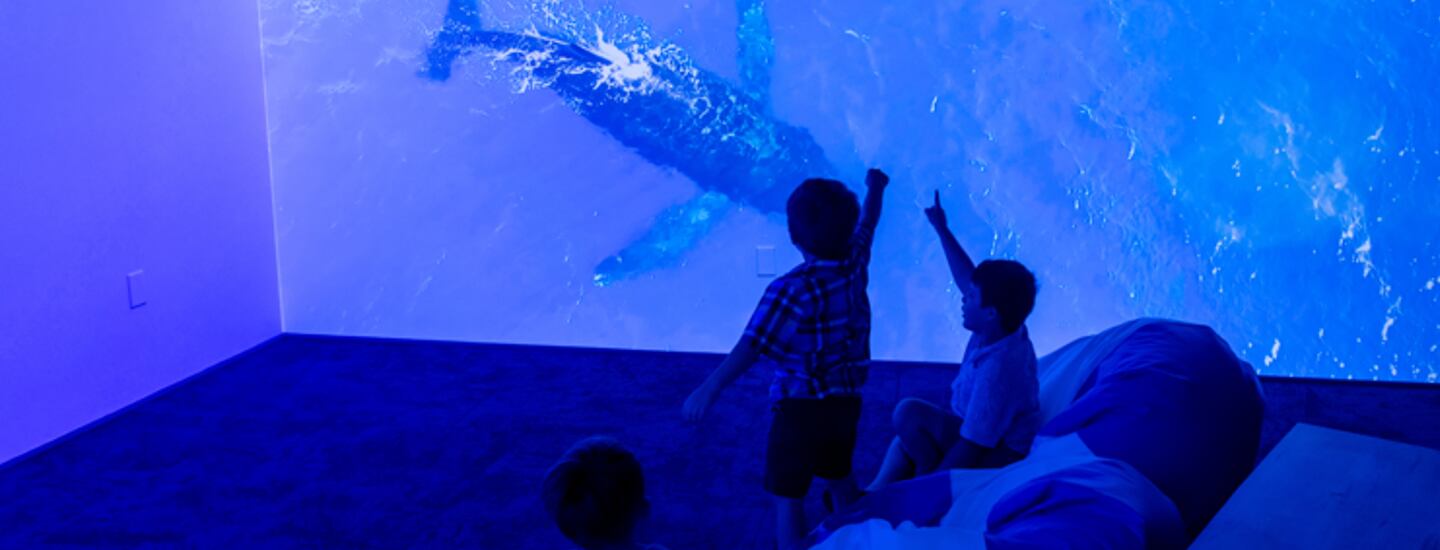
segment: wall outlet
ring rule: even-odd
[[[761,245],[756,247],[756,274],[760,277],[774,277],[776,274],[776,268],[775,247],[772,245]]]
[[[136,270],[126,275],[130,309],[135,309],[145,305],[148,301],[148,285],[145,279],[143,270]]]

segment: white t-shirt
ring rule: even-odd
[[[1026,326],[988,346],[980,346],[978,339],[972,336],[956,378],[952,384],[951,408],[953,413],[963,419],[960,436],[977,444],[993,448],[1000,444],[1022,453],[1029,451],[1041,420],[1038,397],[1037,360]]]

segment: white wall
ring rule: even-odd
[[[254,0],[76,2],[0,1],[0,461],[8,460],[279,334],[280,326],[257,11]],[[125,274],[139,268],[145,271],[149,305],[131,310]]]

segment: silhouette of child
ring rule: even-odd
[[[769,391],[774,413],[768,439],[764,485],[777,502],[777,540],[781,549],[797,546],[806,534],[803,500],[814,477],[827,480],[828,492],[844,505],[859,494],[850,472],[861,406],[860,388],[867,379],[870,360],[870,307],[867,290],[871,246],[889,177],[874,168],[866,176],[867,191],[863,206],[841,182],[825,179],[807,179],[792,194],[787,203],[787,221],[791,239],[805,257],[804,262],[770,284],[742,336],[723,363],[687,398],[682,411],[688,420],[700,420],[722,390],[761,359],[773,364],[776,371]]]

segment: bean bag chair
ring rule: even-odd
[[[1039,363],[1041,414],[1045,419],[1029,458],[997,470],[953,470],[894,484],[824,521],[808,540],[822,548],[922,548],[926,547],[1055,548],[1165,548],[1181,546],[1199,532],[1252,469],[1258,449],[1264,400],[1253,368],[1234,355],[1227,343],[1206,326],[1159,319],[1138,319],[1076,341],[1042,358]]]

